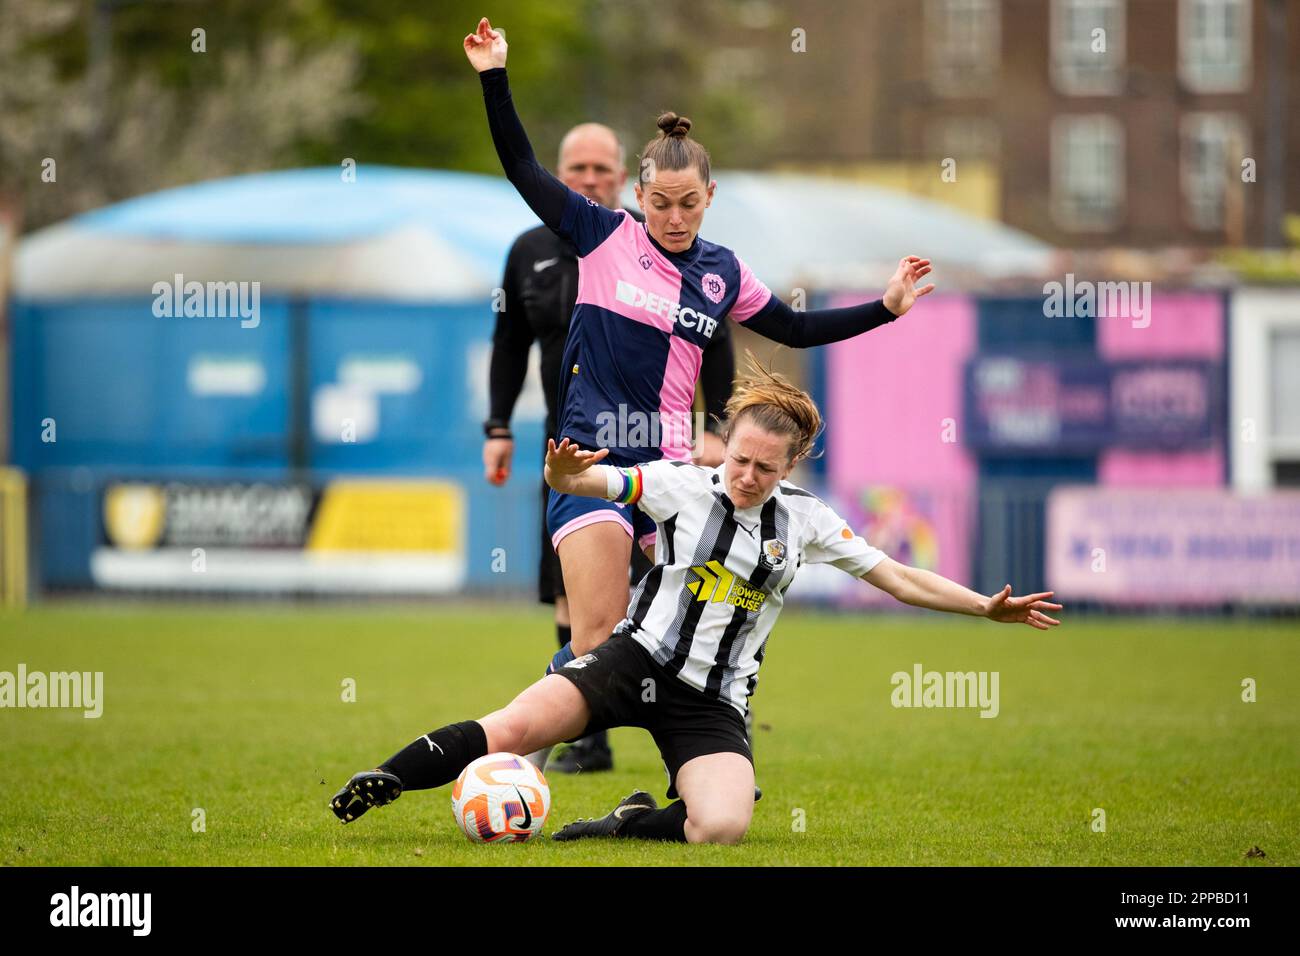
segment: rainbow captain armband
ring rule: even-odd
[[[642,472],[639,466],[627,467],[607,466],[607,485],[606,498],[620,504],[636,504],[642,495],[644,485]]]

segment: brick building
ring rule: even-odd
[[[1001,220],[1065,247],[1262,245],[1281,242],[1283,214],[1300,212],[1300,4],[1295,0],[926,0],[922,4],[882,0],[868,4],[770,4],[764,30],[739,33],[750,49],[781,43],[795,26],[806,31],[808,53],[782,64],[779,87],[770,91],[783,130],[769,157],[779,163],[849,164],[867,159],[932,163],[938,177],[943,159],[954,159],[959,178],[963,161],[989,162],[999,172]]]

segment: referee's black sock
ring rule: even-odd
[[[559,647],[561,648],[570,643],[572,630],[571,625],[561,625],[557,623],[556,628],[558,643]]]
[[[650,811],[628,818],[619,831],[618,836],[664,841],[686,842],[684,827],[687,816],[687,809],[684,801],[678,800],[664,808]]]
[[[487,740],[485,732],[477,721],[466,721],[445,726],[418,738],[380,765],[380,769],[395,775],[401,780],[403,790],[418,790],[439,787],[456,779],[464,768],[474,760],[487,754]]]

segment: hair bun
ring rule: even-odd
[[[657,121],[657,125],[665,137],[684,137],[688,135],[692,125],[690,118],[679,116],[675,113],[670,111],[660,115]]]

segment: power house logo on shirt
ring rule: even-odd
[[[700,602],[725,603],[752,612],[760,610],[765,603],[766,593],[738,578],[717,560],[711,560],[707,564],[694,566],[690,569],[700,579],[686,583],[686,587]]]

